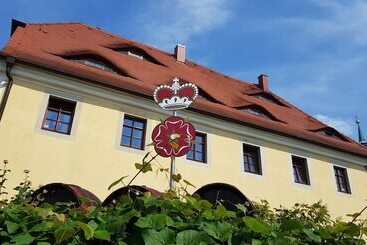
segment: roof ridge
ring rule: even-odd
[[[81,25],[85,23],[81,22],[75,21],[72,21],[68,22],[40,22],[28,23],[25,24],[29,25],[62,25],[66,24],[64,25],[69,24],[81,24]]]

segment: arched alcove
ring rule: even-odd
[[[201,198],[208,201],[214,205],[220,203],[229,210],[236,211],[237,209],[236,204],[242,204],[247,207],[249,213],[253,213],[254,207],[250,200],[238,189],[231,185],[223,183],[213,183],[204,186],[197,190],[194,194],[198,194]]]

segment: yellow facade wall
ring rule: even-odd
[[[23,179],[23,169],[29,169],[32,182],[35,188],[49,183],[58,182],[77,184],[91,191],[103,201],[110,192],[106,189],[113,181],[124,175],[129,175],[128,181],[136,172],[134,163],[141,161],[146,152],[154,150],[150,145],[144,152],[119,146],[123,114],[125,113],[148,119],[147,128],[146,143],[151,143],[150,134],[153,128],[165,115],[157,111],[114,102],[73,91],[69,91],[48,85],[44,86],[25,79],[23,75],[18,78],[15,74],[13,87],[0,126],[0,159],[8,159],[11,171],[7,188],[12,188]],[[257,133],[253,129],[242,127],[243,135],[194,122],[198,130],[207,133],[208,145],[208,164],[203,164],[190,161],[183,157],[176,160],[177,171],[199,188],[209,183],[228,183],[238,188],[251,200],[267,199],[273,207],[290,206],[297,202],[311,203],[321,200],[327,204],[333,216],[338,216],[359,211],[366,204],[367,176],[363,166],[308,152],[309,145],[300,141],[297,143],[304,151],[248,136],[245,132]],[[54,93],[77,99],[79,108],[79,114],[74,125],[75,136],[61,137],[58,133],[40,131],[40,119],[44,114],[44,106],[48,94]],[[245,173],[242,168],[242,143],[254,144],[261,147],[263,170],[263,176]],[[306,186],[293,183],[290,154],[307,157],[311,184]],[[333,170],[333,164],[347,167],[352,194],[337,193]],[[151,187],[162,191],[168,188],[168,180],[161,174],[151,172],[138,177],[134,183]],[[185,111],[180,115],[187,118],[202,118],[215,124],[221,122]],[[164,167],[169,167],[169,159],[157,158],[157,162]],[[129,97],[129,100],[135,100],[139,103],[155,106],[149,101],[145,101],[139,98]],[[366,160],[350,156],[345,153],[335,152],[335,155],[344,155],[362,162]],[[106,94],[111,92],[106,90]]]

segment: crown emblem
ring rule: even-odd
[[[179,84],[179,80],[177,77],[173,79],[173,84],[170,86],[166,85],[162,85],[155,89],[154,94],[154,99],[159,105],[162,109],[167,110],[172,110],[185,109],[195,100],[198,95],[198,90],[197,86],[191,83],[186,83],[182,85]]]

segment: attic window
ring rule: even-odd
[[[203,90],[200,87],[199,89],[198,98],[203,99],[203,100],[215,103],[219,103],[219,102]]]
[[[272,120],[278,120],[266,110],[264,108],[257,106],[246,106],[248,107],[244,107],[238,108],[242,111],[244,111],[250,114],[260,117]]]
[[[334,138],[339,140],[348,141],[346,138],[337,131],[335,129],[328,127],[326,128],[325,128],[314,131],[315,132],[318,134]]]
[[[142,60],[148,61],[155,64],[160,65],[164,65],[158,61],[142,49],[135,47],[125,47],[123,48],[119,48],[113,49],[113,50],[122,54]]]
[[[133,57],[143,60],[147,60],[146,59],[143,54],[139,53],[141,52],[133,51],[124,51],[120,53],[126,54]]]
[[[268,102],[274,104],[282,106],[284,106],[284,104],[282,103],[272,95],[267,93],[260,93],[252,95],[257,98]]]
[[[108,61],[102,58],[92,55],[78,55],[80,56],[65,57],[66,59],[85,65],[102,70],[126,76],[126,75],[121,72],[121,71]]]

